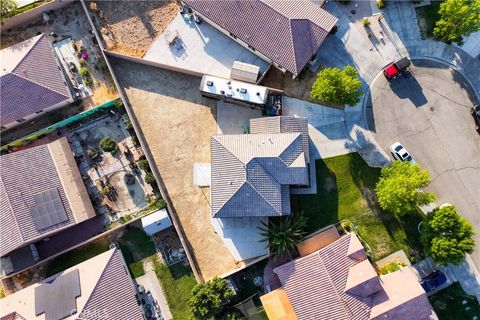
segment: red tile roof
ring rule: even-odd
[[[368,320],[373,319],[398,319],[421,320],[428,319],[433,312],[426,295],[412,271],[406,268],[381,278],[374,276],[375,271],[368,261],[363,250],[356,250],[359,241],[354,234],[348,234],[324,248],[311,254],[282,265],[274,270],[277,274],[299,320],[300,319]],[[357,289],[363,287],[369,292],[360,294]]]

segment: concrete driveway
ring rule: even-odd
[[[429,170],[432,180],[429,190],[437,194],[437,204],[448,202],[457,206],[460,213],[470,221],[477,230],[476,243],[480,245],[480,135],[475,131],[473,117],[469,114],[475,98],[468,85],[460,75],[444,65],[436,62],[422,60],[413,62],[412,76],[405,78],[398,78],[389,83],[383,76],[379,76],[371,85],[372,108],[367,107],[369,127],[379,145],[387,152],[390,145],[397,141],[405,145],[417,162],[423,167]],[[480,264],[480,250],[477,250],[472,256],[478,268]]]

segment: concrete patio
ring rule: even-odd
[[[269,64],[204,21],[199,25],[192,20],[187,22],[179,13],[167,27],[166,31],[159,36],[153,43],[145,55],[143,59],[188,70],[225,78],[230,78],[230,70],[235,60],[256,65],[260,67],[260,75],[265,72]],[[170,32],[178,35],[179,40],[177,44],[168,44],[165,34]]]

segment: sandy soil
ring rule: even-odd
[[[120,3],[117,1],[106,1],[90,2],[89,7],[95,18],[95,21],[104,38],[106,49],[133,56],[142,57],[155,39],[165,28],[174,17],[179,10],[178,4],[173,0],[158,0],[156,1],[125,1]]]
[[[112,59],[113,66],[121,84],[126,93],[144,134],[183,228],[186,234],[186,239],[201,274],[205,280],[245,267],[243,263],[236,263],[221,239],[216,235],[210,221],[209,188],[200,188],[193,185],[193,163],[198,162],[205,163],[210,161],[210,136],[216,133],[216,127],[214,103],[202,97],[198,88],[201,79],[189,76],[123,61]]]

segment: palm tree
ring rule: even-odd
[[[275,257],[278,257],[286,253],[290,257],[293,250],[295,250],[295,246],[301,241],[306,233],[305,228],[307,224],[307,218],[300,213],[298,214],[293,214],[287,217],[282,217],[275,220],[273,219],[269,219],[269,223],[262,222],[263,226],[259,227],[260,233],[263,237],[262,242],[267,242],[270,253]]]

